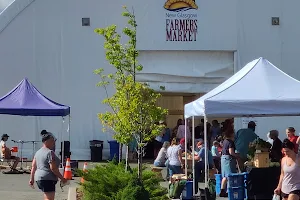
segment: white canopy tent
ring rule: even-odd
[[[300,116],[300,81],[296,80],[279,69],[267,60],[263,58],[259,58],[249,63],[230,78],[214,89],[200,98],[192,102],[185,105],[184,110],[185,120],[192,117],[194,130],[194,118],[196,117],[203,116],[206,122],[208,117],[239,117],[286,116]],[[205,164],[205,186],[208,187],[208,168]],[[204,134],[205,146],[207,146],[207,139],[206,123],[204,123]],[[205,161],[207,164],[208,159],[206,150]],[[194,139],[194,132],[192,137]]]

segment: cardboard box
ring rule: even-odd
[[[262,152],[260,153],[255,153],[254,160],[254,166],[258,168],[268,168],[270,166],[269,153],[270,152]]]

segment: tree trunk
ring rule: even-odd
[[[129,170],[128,169],[128,167],[129,163],[128,165],[129,155],[129,145],[127,145],[126,148],[126,153],[125,164],[126,162],[125,167],[125,171]]]
[[[139,146],[138,149],[138,154],[137,152],[138,156],[138,176],[139,180],[142,180],[142,147]]]
[[[143,151],[142,140],[142,135],[140,132],[139,136],[138,149],[138,177],[141,182],[142,178],[142,161],[143,153],[142,149]]]
[[[122,160],[122,155],[123,157],[122,152],[123,144],[120,144],[119,147],[119,164]]]

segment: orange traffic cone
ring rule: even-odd
[[[86,173],[87,171],[87,162],[85,162],[83,168],[83,172]],[[81,179],[81,183],[84,183],[84,178],[82,177]]]
[[[70,162],[70,158],[67,158],[66,164],[64,172],[64,178],[68,180],[72,180],[72,174]]]

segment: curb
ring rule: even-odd
[[[77,187],[69,187],[68,196],[68,200],[76,200],[77,199],[76,188]]]

